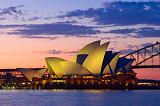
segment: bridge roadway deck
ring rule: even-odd
[[[132,66],[132,69],[145,68],[160,68],[160,65],[143,65],[139,66]]]

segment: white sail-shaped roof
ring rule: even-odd
[[[37,71],[29,69],[23,68],[18,68],[17,70],[21,72],[28,80],[32,81],[33,77],[39,77],[39,75],[35,72]]]
[[[118,62],[118,64],[116,69],[116,73],[119,72],[126,72],[130,71],[131,66],[134,60],[132,59],[121,58]]]
[[[77,60],[77,55],[84,54],[89,54],[95,49],[100,46],[100,40],[96,41],[95,41],[91,43],[90,43],[78,51],[76,55],[73,57],[72,62],[76,62]]]
[[[131,62],[127,62],[129,63],[125,65],[125,69],[128,71],[130,71],[130,69],[134,60],[129,61]]]
[[[112,72],[113,74],[115,71],[115,69],[117,64],[118,58],[119,60],[120,53],[117,53],[114,57],[109,63],[106,67],[103,72],[103,74],[107,74]]]
[[[39,69],[41,70],[37,70],[36,72],[39,76],[39,78],[43,78],[42,77],[45,73],[47,70],[48,69]]]
[[[61,68],[60,63],[60,62],[65,61],[67,60],[65,60],[60,58],[54,57],[47,57],[46,60],[47,64],[49,68],[49,73],[53,75],[53,74],[60,75],[64,75],[65,73],[63,69]]]
[[[65,61],[61,61],[63,62],[60,62],[61,67],[63,70],[66,76],[67,75],[90,75],[91,73],[81,65],[73,62]]]
[[[59,76],[68,75],[73,75],[75,74],[78,75],[76,74],[81,75],[85,75],[92,74],[79,64],[72,62],[70,62],[66,60],[60,59],[62,58],[48,57],[50,58],[46,58],[46,60],[48,64],[51,69],[49,71],[56,73],[54,74]]]
[[[92,74],[100,74],[101,69],[103,60],[104,58],[105,53],[109,44],[109,42],[107,42],[98,47],[88,55],[88,56],[85,60],[83,64],[83,66],[89,70]]]

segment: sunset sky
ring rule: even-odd
[[[129,53],[137,49],[155,42],[160,40],[160,2],[150,0],[144,2],[143,0],[134,0],[135,2],[131,2],[132,0],[123,0],[120,2],[116,2],[116,0],[55,0],[0,0],[0,64],[0,68],[32,67],[41,67],[45,65],[45,61],[44,58],[50,56],[55,56],[67,59],[69,60],[80,48],[89,43],[96,40],[102,40],[102,42],[111,41],[110,45],[108,49],[115,51],[121,51],[122,55]]]

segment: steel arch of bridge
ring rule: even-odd
[[[124,56],[123,57],[131,59],[135,59],[134,60],[132,68],[160,68],[160,46],[160,42],[157,41],[156,43],[142,48],[131,53]],[[159,65],[152,65],[154,64],[153,57],[156,57],[154,56],[158,56],[159,60],[158,58],[159,63],[158,63]],[[141,64],[145,64],[146,61],[150,59],[152,59],[151,65],[143,65]]]

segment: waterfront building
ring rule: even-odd
[[[40,86],[46,88],[104,88],[122,85],[123,86],[128,86],[128,84],[132,84],[136,85],[137,83],[136,73],[131,69],[132,63],[133,63],[133,59],[129,59],[120,57],[120,52],[107,51],[110,42],[106,42],[102,44],[100,40],[88,44],[78,51],[76,55],[69,61],[61,58],[55,57],[47,57],[45,58],[47,66],[47,68],[37,69],[17,68],[16,71],[20,72],[22,77],[16,78],[16,79],[12,81],[19,87],[17,88],[23,87],[27,87],[31,88]]]
[[[102,45],[100,40],[91,43],[87,45],[78,51],[71,61],[68,61],[64,59],[56,57],[48,57],[45,59],[48,67],[48,71],[52,77],[53,78],[57,77],[60,78],[65,78],[63,77],[72,78],[84,78],[84,79],[89,77],[92,79],[96,78],[100,78],[107,82],[113,80],[119,82],[117,83],[122,83],[127,81],[131,82],[135,84],[136,74],[131,68],[133,61],[133,59],[129,59],[120,57],[120,52],[116,52],[108,51],[107,50],[108,47],[110,42],[107,42],[103,44]]]

